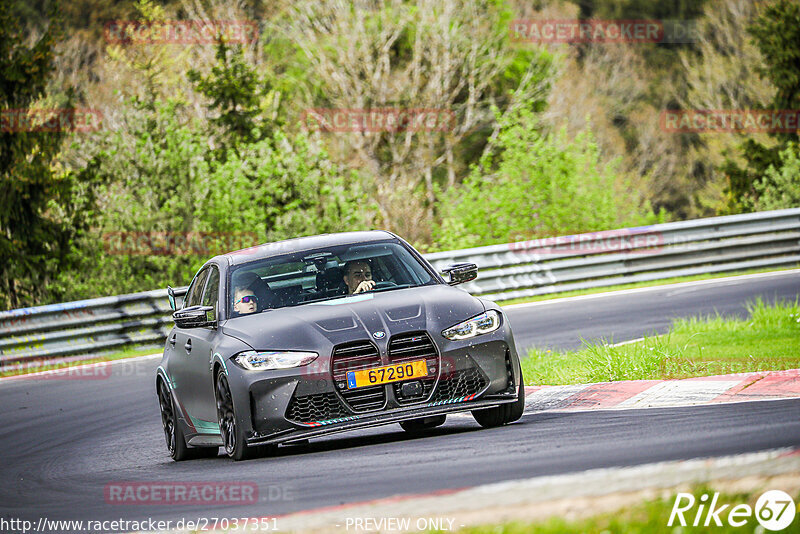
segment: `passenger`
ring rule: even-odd
[[[346,263],[344,270],[343,279],[348,289],[348,294],[356,294],[373,290],[376,282],[372,280],[372,271],[369,262],[365,260],[356,260]]]
[[[254,313],[257,308],[257,300],[256,296],[252,290],[244,287],[240,287],[235,290],[234,296],[235,300],[233,309],[240,314],[247,314]]]

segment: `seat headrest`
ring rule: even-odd
[[[318,290],[325,291],[338,290],[344,285],[342,268],[337,267],[329,267],[316,275],[316,285]]]

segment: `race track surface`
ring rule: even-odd
[[[528,347],[572,349],[581,347],[581,338],[593,342],[604,338],[612,342],[620,342],[638,338],[644,335],[666,332],[673,318],[716,314],[741,317],[747,317],[746,303],[758,298],[770,303],[776,300],[795,301],[800,293],[800,272],[792,272],[729,278],[725,280],[713,280],[624,291],[617,294],[593,295],[514,306],[506,311],[513,328],[516,344],[522,356]]]
[[[223,457],[175,464],[167,457],[153,385],[156,360],[150,359],[105,378],[64,380],[27,379],[0,382],[2,469],[0,473],[0,517],[31,519],[126,519],[267,516],[404,494],[466,487],[484,483],[608,467],[733,454],[800,445],[800,399],[672,408],[567,413],[553,412],[527,413],[520,422],[500,429],[483,430],[468,416],[451,416],[447,424],[423,438],[411,438],[396,425],[338,435],[283,449],[275,456],[237,464]],[[532,345],[571,348],[580,346],[580,338],[612,337],[616,342],[667,329],[671,318],[718,311],[727,315],[744,315],[746,301],[754,297],[796,299],[800,291],[800,274],[795,274],[643,292],[508,309],[520,351]],[[254,482],[258,487],[259,503],[242,506],[119,505],[105,502],[105,485],[129,482]]]

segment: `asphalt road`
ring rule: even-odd
[[[392,496],[597,468],[742,453],[787,446],[800,446],[800,400],[790,400],[661,409],[574,413],[527,413],[520,422],[501,429],[482,430],[468,417],[451,417],[446,425],[424,438],[411,438],[394,425],[315,440],[309,444],[282,448],[278,455],[238,464],[222,457],[174,464],[167,456],[153,386],[155,359],[133,365],[115,365],[110,377],[99,379],[52,380],[34,379],[0,382],[0,446],[3,466],[0,472],[0,519],[130,520],[265,516]],[[800,292],[800,274],[642,292],[509,309],[519,349],[529,346],[575,347],[582,338],[614,337],[615,342],[667,328],[670,318],[705,313],[744,314],[744,302],[755,297],[796,299]],[[217,482],[254,483],[258,488],[258,503],[234,506],[223,502],[200,506],[110,504],[105,500],[104,487],[129,482]]]
[[[726,280],[713,280],[658,287],[644,288],[599,296],[592,295],[509,307],[507,312],[513,328],[516,344],[521,356],[529,347],[573,349],[580,347],[583,339],[597,341],[604,338],[610,342],[620,342],[638,338],[646,334],[666,332],[674,318],[717,314],[742,317],[747,317],[747,303],[759,298],[770,303],[776,300],[796,301],[800,293],[800,271],[730,278]]]

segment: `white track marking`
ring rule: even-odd
[[[556,298],[540,301],[502,306],[505,309],[513,309],[527,307],[543,306],[561,303],[632,294],[675,288],[691,287],[718,284],[743,282],[754,279],[771,277],[776,276],[795,275],[800,273],[800,269],[792,269],[792,270],[725,277],[712,279],[677,283],[628,289],[568,297]]]
[[[698,404],[706,404],[742,382],[739,380],[681,380],[679,381],[667,381],[656,384],[644,391],[618,404],[615,408],[634,408],[657,407],[686,406]]]
[[[644,337],[634,339],[609,345],[607,346],[612,347],[617,347],[635,343],[639,342],[644,341]],[[655,336],[653,337],[657,337],[659,336]]]

